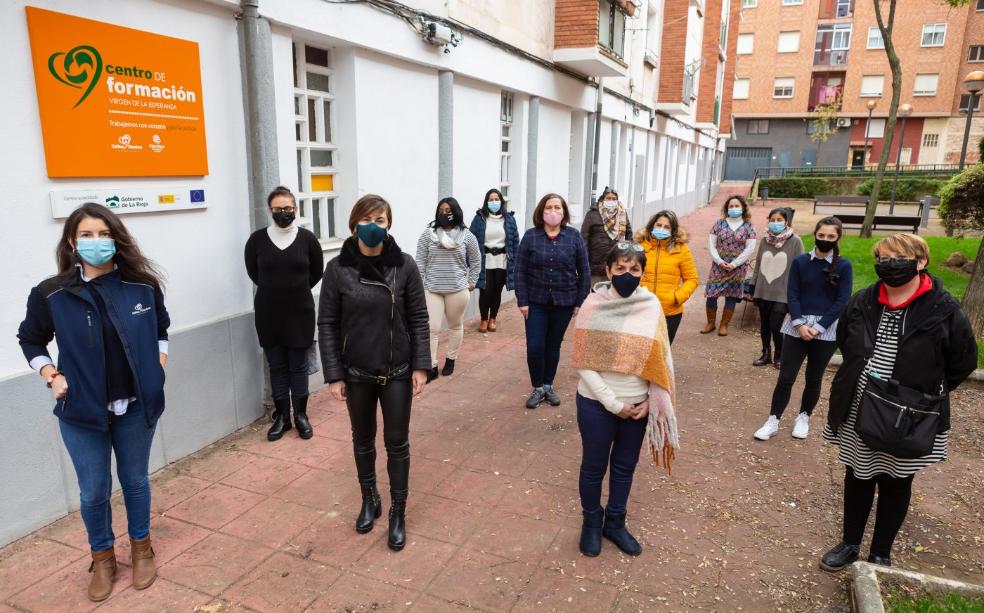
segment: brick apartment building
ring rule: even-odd
[[[729,143],[725,179],[750,179],[755,167],[858,166],[877,163],[882,151],[884,130],[891,96],[891,74],[871,0],[737,0],[741,5],[736,49],[737,59],[733,85],[735,129]],[[958,162],[970,96],[962,84],[966,75],[984,66],[984,0],[972,0],[968,6],[953,9],[942,0],[899,0],[892,40],[903,63],[901,104],[910,104],[913,110],[906,123],[901,155],[902,164],[952,164]],[[811,140],[816,106],[842,101],[835,124],[838,130],[823,144]],[[975,144],[984,134],[984,117],[974,118],[967,161],[979,159]],[[898,131],[890,153],[890,163],[894,165],[899,147]],[[975,114],[982,109],[978,95]],[[869,103],[873,106],[869,125]]]

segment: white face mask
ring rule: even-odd
[[[617,207],[618,203],[618,201],[614,200],[605,200],[604,199],[603,204],[607,209],[611,210]]]

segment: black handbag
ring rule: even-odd
[[[871,449],[887,453],[900,458],[918,458],[931,454],[940,421],[945,395],[931,395],[902,385],[895,379],[884,380],[868,370],[864,375],[867,379],[860,403],[854,427],[862,441]]]

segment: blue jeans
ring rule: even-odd
[[[131,538],[141,541],[149,536],[151,492],[148,476],[149,455],[156,425],[148,429],[141,406],[134,401],[123,416],[109,415],[109,431],[105,432],[80,427],[59,421],[62,439],[74,465],[80,490],[81,515],[88,534],[89,545],[93,551],[103,551],[114,545],[110,499],[112,490],[111,453],[116,453],[117,475],[121,484],[128,521],[128,532]]]
[[[553,384],[560,358],[560,350],[566,329],[573,315],[574,306],[559,306],[530,303],[528,316],[525,323],[528,368],[532,385],[535,388]]]
[[[582,441],[582,460],[580,470],[579,487],[582,509],[588,513],[600,509],[601,489],[605,474],[610,464],[609,494],[606,512],[617,515],[626,513],[626,506],[632,483],[634,471],[638,462],[648,419],[623,419],[610,412],[600,403],[577,394],[576,399],[578,425]]]
[[[290,396],[300,397],[309,395],[308,376],[307,348],[303,349],[291,348],[284,346],[265,347],[264,351],[270,368],[271,394],[273,399],[284,399]]]
[[[734,310],[740,300],[739,298],[725,296],[725,309]],[[712,309],[716,310],[718,306],[718,297],[708,297],[706,300],[706,305],[707,309]]]

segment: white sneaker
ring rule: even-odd
[[[777,434],[779,427],[779,419],[771,414],[765,424],[754,433],[754,438],[759,440],[766,441]]]
[[[799,439],[806,439],[809,433],[809,420],[810,416],[804,412],[802,412],[795,418],[794,427],[792,433],[792,437]]]

